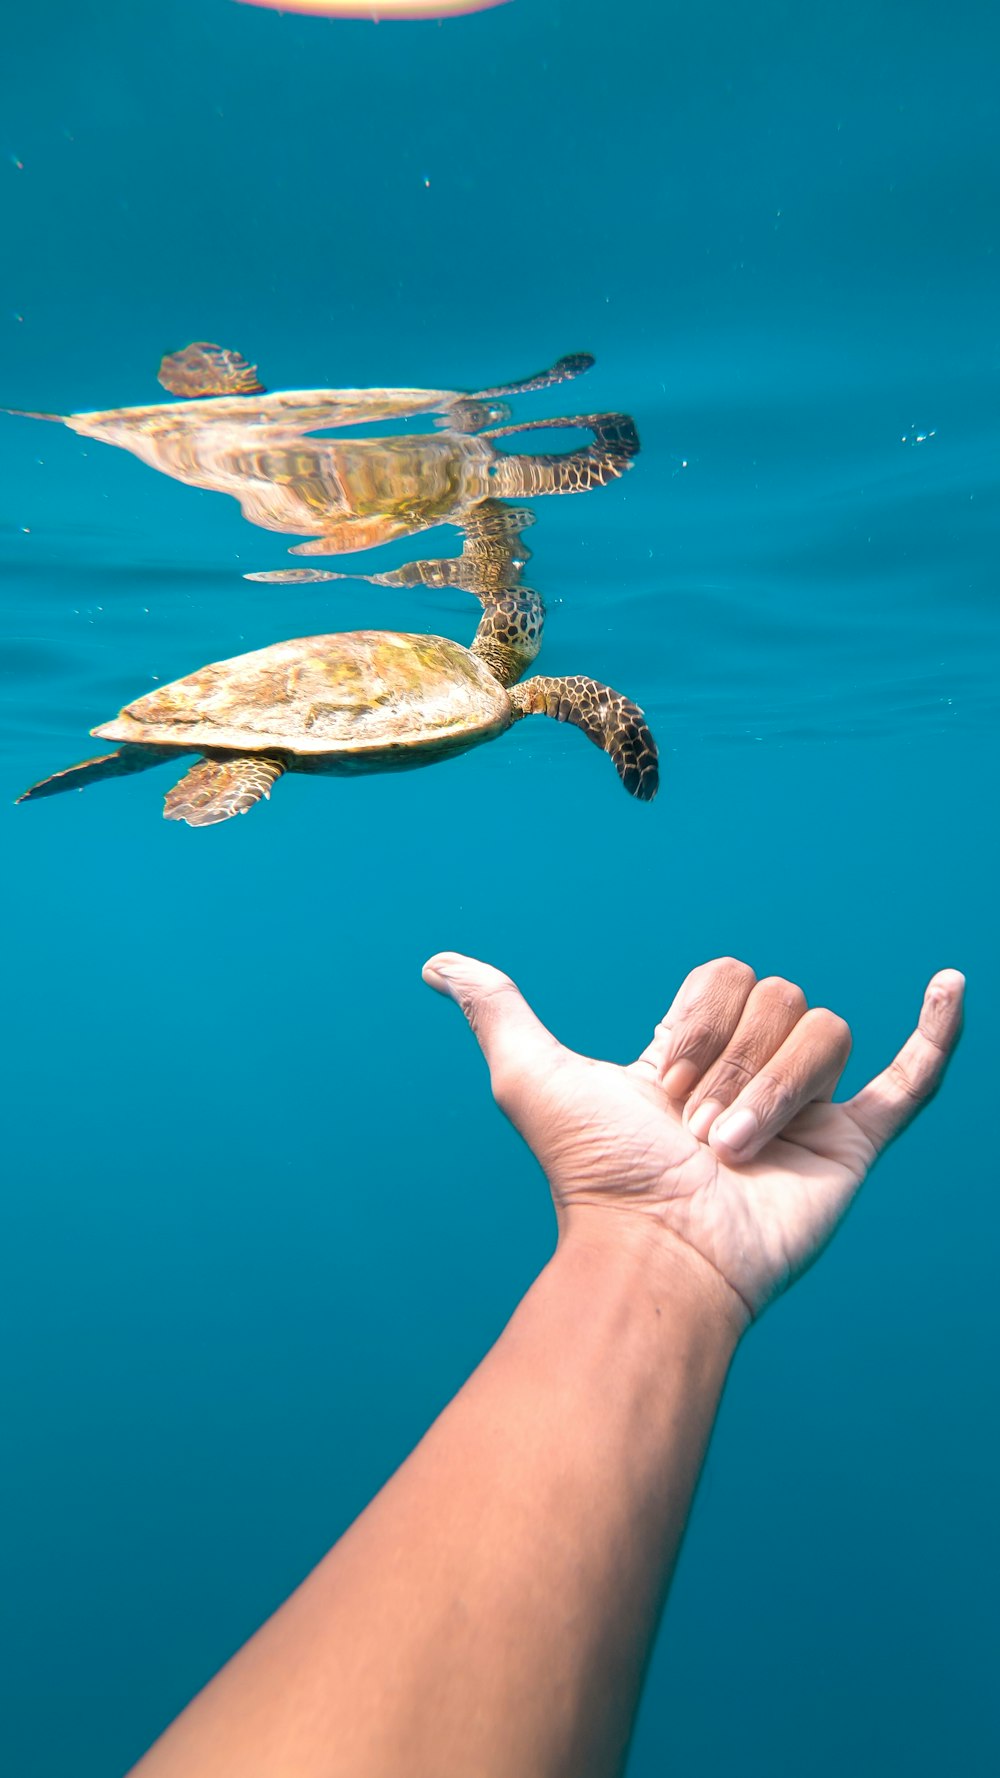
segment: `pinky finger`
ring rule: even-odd
[[[945,968],[932,978],[925,992],[918,1025],[889,1066],[843,1106],[879,1153],[917,1114],[937,1091],[961,1033],[965,979],[959,971]]]

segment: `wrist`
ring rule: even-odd
[[[595,1289],[620,1286],[634,1293],[637,1304],[643,1303],[659,1317],[667,1307],[672,1321],[680,1317],[693,1330],[734,1349],[753,1319],[745,1302],[714,1265],[680,1237],[644,1215],[623,1207],[574,1205],[560,1212],[557,1254],[591,1270]]]

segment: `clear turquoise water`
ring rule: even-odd
[[[994,1097],[998,456],[996,21],[985,6],[849,2],[820,17],[794,4],[600,7],[591,0],[528,0],[441,27],[319,23],[207,0],[84,8],[56,0],[4,23],[0,401],[61,410],[155,400],[159,354],[194,337],[240,345],[272,384],[491,384],[583,347],[599,359],[585,386],[532,399],[531,413],[605,406],[634,412],[645,448],[631,477],[588,499],[539,502],[531,577],[549,602],[543,669],[592,672],[641,700],[660,739],[665,785],[651,809],[623,797],[605,761],[571,732],[539,722],[435,771],[352,783],[289,779],[253,818],[199,834],[159,820],[163,773],[16,810],[17,791],[87,751],[87,729],[153,683],[246,648],[328,627],[430,628],[468,640],[473,607],[461,593],[247,585],[242,571],[283,565],[284,540],[251,529],[229,501],[167,481],[122,453],[13,418],[1,420],[6,1148],[3,1276],[6,1583],[0,1757],[18,1778],[118,1773],[329,1545],[469,1371],[550,1249],[544,1185],[492,1106],[469,1033],[420,983],[420,962],[439,945],[471,950],[509,968],[564,1039],[612,1057],[633,1054],[689,966],[723,950],[794,977],[856,1027],[848,1088],[881,1064],[911,1024],[926,975],[954,963],[971,978],[970,1024],[952,1077],[925,1121],[886,1158],[823,1266],[757,1328],[738,1359],[645,1698],[630,1778],[840,1778],[996,1770],[995,1659],[995,1144],[981,1122]]]

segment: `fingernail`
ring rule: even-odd
[[[755,1115],[749,1108],[742,1108],[735,1111],[721,1122],[713,1134],[735,1153],[748,1146],[753,1137],[758,1133],[758,1123]]]
[[[687,1128],[695,1139],[702,1142],[706,1140],[710,1129],[715,1120],[725,1109],[723,1103],[709,1098],[702,1102],[695,1110],[687,1121]]]
[[[700,1077],[701,1071],[696,1063],[690,1059],[682,1058],[677,1061],[667,1070],[662,1082],[664,1090],[670,1098],[679,1099],[684,1098],[692,1089]]]
[[[432,957],[423,965],[422,974],[425,980],[432,976],[448,981],[453,979],[455,972],[453,966],[455,961],[454,954],[445,953]]]
[[[934,975],[929,984],[929,990],[942,989],[949,993],[964,990],[966,983],[966,979],[963,973],[953,968],[945,968]]]

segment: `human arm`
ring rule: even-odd
[[[829,1013],[809,1015],[791,983],[755,983],[746,967],[724,959],[692,974],[642,1058],[625,1068],[573,1055],[543,1029],[507,978],[468,959],[440,956],[426,974],[464,1008],[489,1061],[495,1094],[547,1169],[559,1220],[559,1246],[491,1352],[400,1470],[303,1585],[201,1695],[135,1770],[147,1778],[566,1778],[607,1778],[621,1769],[643,1671],[729,1360],[744,1326],[826,1241],[876,1152],[934,1089],[959,1031],[962,978],[945,971],[929,988],[919,1028],[891,1069],[844,1107],[827,1101],[846,1059],[846,1028]],[[723,1141],[721,1116],[707,1143],[685,1126],[705,1098],[766,1112],[740,1162]]]

